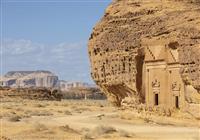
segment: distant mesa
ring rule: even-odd
[[[58,88],[62,91],[67,91],[72,88],[81,87],[90,87],[92,86],[87,83],[81,82],[72,82],[61,80],[59,80],[59,77],[55,74],[49,71],[43,70],[39,70],[35,71],[11,71],[7,72],[4,76],[1,77],[0,84],[2,87],[21,88],[39,87],[52,88]]]
[[[11,71],[6,74],[2,77],[0,82],[1,84],[1,86],[16,87],[24,87],[22,88],[31,87],[53,87],[57,86],[58,80],[58,76],[57,76],[53,73],[49,71],[39,70],[37,71]]]
[[[84,82],[72,82],[63,80],[59,80],[59,77],[55,74],[49,71],[42,70],[39,70],[35,71],[12,71],[8,72],[3,76],[1,77],[0,82],[0,92],[1,90],[0,98],[5,97],[19,97],[24,99],[45,100],[52,100],[71,99],[105,99],[105,97],[103,93],[99,91],[97,87]]]
[[[16,76],[19,75],[17,76],[24,75],[25,75],[33,73],[41,73],[52,74],[52,72],[43,70],[39,70],[35,71],[12,71],[6,72],[8,73],[4,76],[7,77]]]

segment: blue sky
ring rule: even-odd
[[[3,48],[3,73],[13,70],[49,70],[57,74],[62,79],[72,81],[82,81],[92,83],[90,75],[89,61],[87,51],[87,43],[93,27],[102,17],[107,6],[110,4],[111,0],[62,0],[25,0],[1,0],[2,12],[2,39],[3,43],[1,47]]]

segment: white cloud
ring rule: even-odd
[[[81,49],[81,48],[86,46],[86,43],[85,42],[81,42],[79,43],[61,43],[57,45],[53,48],[51,52],[54,53],[67,53],[65,52],[70,53],[72,52],[70,51],[77,50]]]
[[[56,59],[60,62],[66,61],[68,60],[76,60],[76,62],[81,60],[82,59],[88,58],[87,57],[87,51],[86,42],[81,42],[77,43],[61,43],[55,46],[51,51],[51,53],[55,59]],[[72,63],[71,61],[69,62]]]
[[[60,78],[63,79],[78,80],[82,80],[86,79],[87,82],[88,80],[90,75],[89,74],[89,64],[87,50],[87,46],[86,42],[70,43],[65,43],[67,42],[57,44],[55,45],[45,45],[33,42],[34,41],[21,39],[17,40],[11,39],[6,39],[3,43],[3,53],[4,57],[3,59],[6,72],[12,70],[32,70],[41,69],[53,71],[59,74]]]
[[[5,53],[7,55],[20,55],[28,53],[37,52],[35,51],[40,51],[44,46],[42,44],[34,43],[30,40],[21,39],[17,40],[11,39],[6,39],[4,40],[3,41],[3,53]]]

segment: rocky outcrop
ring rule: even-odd
[[[14,88],[4,87],[0,87],[0,98],[20,98],[24,99],[39,100],[56,100],[60,101],[63,97],[63,94],[58,89],[48,88]]]
[[[12,71],[5,74],[6,75],[1,78],[1,84],[2,86],[15,87],[55,87],[58,81],[58,76],[48,71]]]
[[[92,77],[96,83],[114,104],[119,105],[127,98],[133,103],[140,103],[144,102],[144,96],[141,91],[142,86],[141,79],[141,61],[145,55],[142,50],[144,41],[151,39],[157,41],[162,41],[167,42],[167,47],[179,49],[178,51],[181,67],[180,73],[183,80],[186,85],[191,85],[200,92],[200,0],[122,0],[114,0],[106,10],[104,16],[98,24],[94,28],[89,41],[89,52],[91,64]]]

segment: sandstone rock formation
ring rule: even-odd
[[[127,99],[134,104],[137,103],[143,103],[145,99],[144,95],[142,92],[142,66],[145,55],[146,55],[143,50],[146,40],[152,40],[160,42],[164,42],[165,46],[171,49],[177,49],[179,57],[179,62],[181,66],[180,70],[180,74],[185,85],[190,85],[200,93],[200,0],[114,0],[106,10],[104,16],[98,24],[94,28],[89,41],[89,52],[91,64],[92,77],[96,83],[114,104],[121,105],[123,101]],[[198,101],[200,100],[199,95],[195,95]]]
[[[13,71],[9,72],[2,77],[0,82],[2,86],[15,87],[55,87],[58,81],[58,76],[48,71]]]

